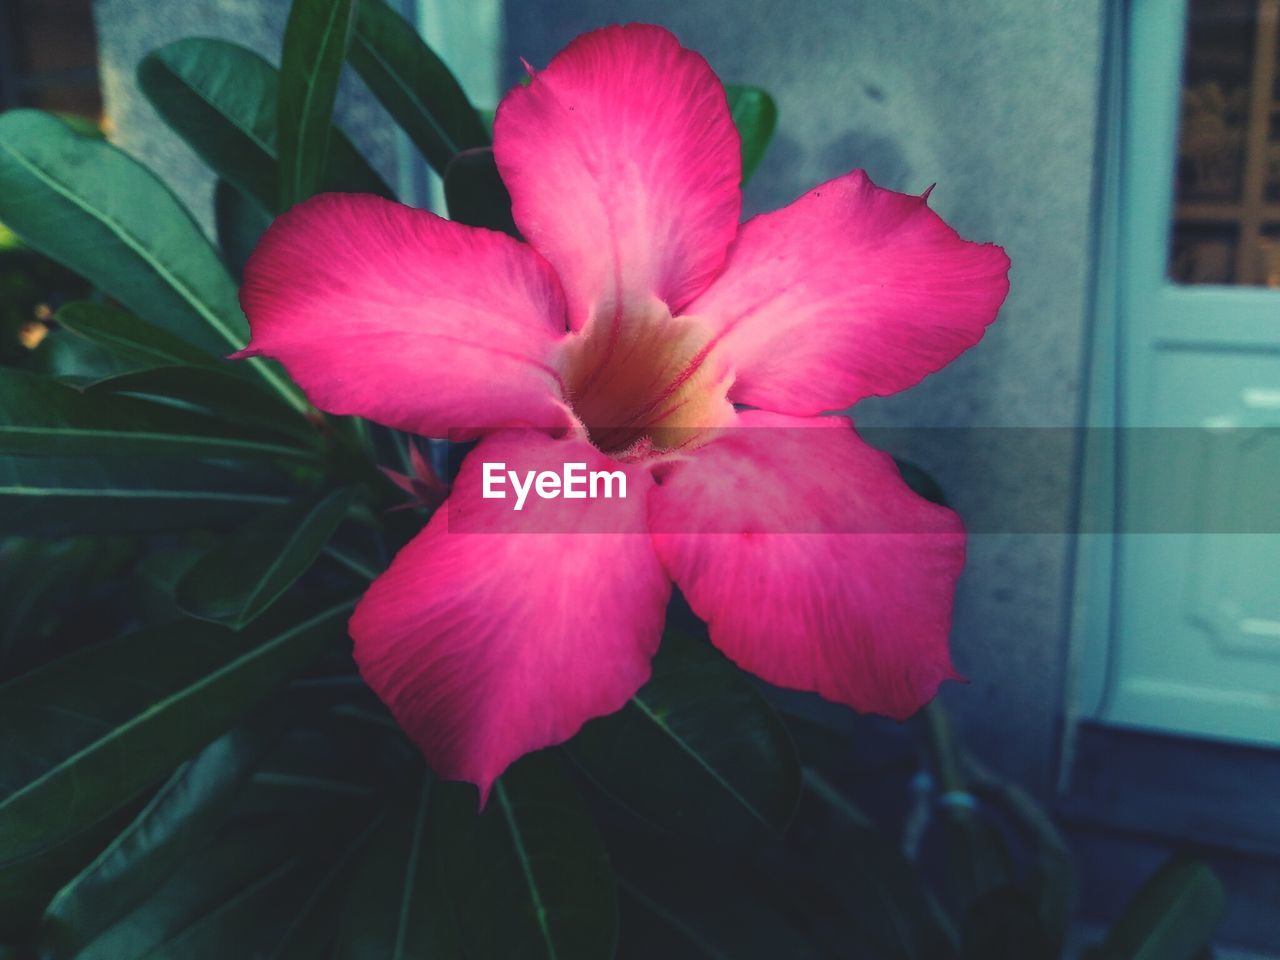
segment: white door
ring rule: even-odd
[[[1122,531],[1116,560],[1115,627],[1100,718],[1117,724],[1280,745],[1280,429],[1280,405],[1280,70],[1277,63],[1280,0],[1132,0],[1128,27],[1119,232],[1117,402],[1121,441],[1117,500]]]

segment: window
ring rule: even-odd
[[[1183,62],[1178,149],[1169,276],[1178,283],[1280,286],[1280,61],[1276,42],[1280,23],[1280,0],[1191,0],[1188,11]]]
[[[101,112],[96,44],[90,0],[12,0],[0,5],[0,107],[28,106],[97,120]]]

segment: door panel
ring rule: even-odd
[[[1280,0],[1133,0],[1129,28],[1121,191],[1118,390],[1120,530],[1117,552],[1115,632],[1100,720],[1162,730],[1280,745],[1280,432],[1266,427],[1280,427],[1280,288],[1280,261],[1271,244],[1280,236],[1280,86],[1276,69]]]

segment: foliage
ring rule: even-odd
[[[1056,956],[1070,911],[1070,881],[1061,839],[1014,789],[971,774],[935,709],[927,726],[933,790],[915,834],[944,838],[947,884],[937,885],[858,807],[846,786],[850,741],[822,725],[783,712],[675,613],[651,680],[620,713],[591,722],[567,747],[525,758],[502,778],[482,814],[471,787],[437,782],[353,669],[344,624],[355,599],[427,516],[387,478],[422,458],[414,438],[370,423],[318,414],[277,365],[220,360],[247,339],[236,286],[246,255],[273,215],[321,189],[392,193],[331,118],[340,75],[348,62],[442,176],[453,217],[515,233],[509,201],[492,161],[487,124],[435,53],[381,0],[294,0],[278,69],[255,53],[224,40],[182,39],[146,56],[138,80],[158,112],[218,175],[216,246],[152,171],[102,140],[35,110],[0,115],[0,211],[5,304],[0,392],[0,938],[0,954],[54,960],[209,958],[694,957],[1016,958]],[[1222,907],[1220,886],[1203,866],[1180,860],[1154,879],[1096,956],[1168,958],[1169,910],[1179,944],[1204,944]],[[777,120],[773,99],[757,87],[728,88],[747,174],[757,167]],[[25,278],[51,282],[44,341],[15,348],[17,329],[35,306]],[[1020,843],[992,828],[991,810],[1023,828]]]

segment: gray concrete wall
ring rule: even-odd
[[[541,66],[574,34],[611,21],[646,20],[665,24],[702,52],[725,80],[760,84],[776,95],[782,113],[778,138],[747,192],[750,213],[781,206],[817,182],[863,165],[881,185],[917,193],[936,181],[931,202],[964,236],[1003,243],[1013,260],[1012,291],[1002,317],[978,347],[904,396],[862,404],[855,417],[863,425],[1068,426],[1078,422],[1087,320],[1091,204],[1101,43],[1101,0],[529,0],[507,0],[504,64],[507,84],[518,77],[520,55]],[[971,742],[991,764],[1042,791],[1050,782],[1062,705],[1071,540],[1065,536],[974,535],[957,612],[955,658],[972,682],[945,695]],[[204,33],[238,40],[277,60],[286,0],[196,0],[178,5],[132,0],[97,0],[106,101],[118,143],[160,171],[207,222],[211,183],[201,164],[156,118],[133,84],[135,64],[148,50],[177,37]],[[1015,446],[1013,451],[939,455],[924,438],[905,452],[936,474],[963,515],[992,517],[1034,502],[1067,527],[1075,466],[1068,445]],[[395,169],[392,129],[380,109],[357,89],[345,90],[339,120],[390,179]]]
[[[506,79],[517,79],[520,55],[541,67],[574,34],[605,23],[644,20],[664,24],[705,56],[725,81],[759,84],[772,92],[781,107],[778,137],[747,190],[749,213],[782,206],[812,185],[861,165],[880,185],[917,193],[936,181],[930,203],[965,236],[1004,244],[1012,259],[1012,291],[1000,319],[977,348],[906,395],[862,404],[854,413],[860,425],[1067,426],[1078,423],[1088,309],[1095,132],[1101,62],[1102,0],[539,0],[508,0]],[[949,689],[945,698],[972,744],[994,766],[1043,791],[1050,782],[1063,698],[1071,537],[983,534],[972,537],[954,636],[957,663],[972,683]],[[1067,530],[1074,464],[1065,435],[1032,444],[1020,433],[1016,443],[941,461],[925,434],[909,454],[936,474],[961,514],[989,517],[1033,506]]]

